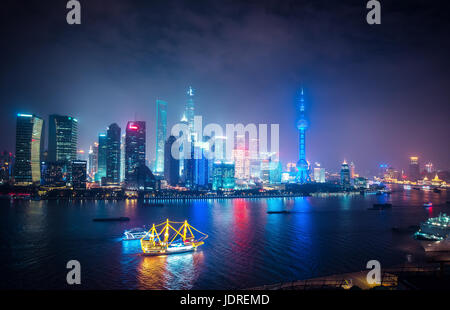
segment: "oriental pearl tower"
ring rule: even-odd
[[[305,183],[310,182],[309,169],[309,165],[306,160],[305,151],[305,132],[308,127],[308,123],[306,119],[305,113],[304,98],[304,93],[302,88],[298,97],[298,104],[299,118],[296,125],[299,132],[299,159],[297,163],[297,169],[296,182],[301,184]]]

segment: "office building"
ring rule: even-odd
[[[85,190],[86,188],[87,176],[87,161],[86,161],[77,160],[72,162],[72,185],[74,190]]]
[[[130,185],[137,184],[136,175],[135,171],[138,166],[145,166],[146,160],[146,125],[145,121],[129,121],[126,128],[125,147],[125,182]]]
[[[180,180],[179,171],[179,166],[180,160],[176,159],[172,156],[172,151],[171,151],[173,143],[177,140],[175,136],[170,136],[167,140],[165,144],[164,157],[165,155],[164,171],[164,175],[165,179],[169,185],[173,186],[177,186]]]
[[[16,184],[21,185],[39,184],[41,180],[41,165],[44,142],[43,134],[44,130],[44,120],[32,114],[17,114],[16,129],[16,154],[14,166],[14,179]]]
[[[157,110],[156,113],[156,149],[155,170],[154,168],[155,174],[163,175],[164,171],[164,160],[165,162],[164,153],[166,136],[167,118],[167,103],[161,100],[157,100],[156,103]]]
[[[112,185],[120,185],[120,172],[121,152],[120,148],[121,144],[121,130],[119,126],[115,123],[109,126],[107,131],[106,161],[106,180],[107,184]]]

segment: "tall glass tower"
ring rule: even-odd
[[[156,100],[157,111],[156,128],[157,133],[156,140],[156,154],[155,169],[155,173],[162,175],[164,172],[164,152],[166,135],[167,119],[167,102],[160,100]]]
[[[34,115],[17,113],[16,138],[16,155],[14,169],[15,184],[26,185],[34,183],[37,184],[41,181],[41,170],[40,166],[44,139],[43,140],[44,120]]]
[[[146,151],[146,125],[145,121],[129,121],[126,128],[125,149],[125,182],[129,185],[135,185],[137,181],[137,177],[136,173],[138,168],[145,165]]]
[[[187,119],[191,136],[194,134],[194,115],[195,111],[194,96],[194,90],[190,85],[187,91],[187,97],[185,105],[185,114],[184,114]]]
[[[106,162],[106,175],[108,184],[117,185],[120,183],[120,174],[121,152],[120,148],[121,138],[121,129],[115,122],[109,126],[107,131]]]
[[[98,167],[97,172],[95,176],[95,180],[98,182],[102,182],[102,178],[106,178],[106,174],[107,154],[107,135],[104,133],[100,133],[98,139]]]
[[[299,159],[297,163],[297,169],[296,182],[303,183],[310,182],[309,169],[309,165],[306,160],[305,149],[305,132],[308,127],[308,123],[306,119],[305,111],[304,98],[304,92],[302,87],[299,97],[298,102],[298,107],[299,117],[297,123],[297,128],[299,131]]]

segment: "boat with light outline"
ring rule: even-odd
[[[144,255],[164,255],[187,252],[196,251],[199,246],[204,244],[204,240],[209,236],[201,232],[192,226],[187,221],[181,222],[174,222],[167,219],[166,221],[157,225],[153,224],[152,228],[148,231],[144,237],[140,239],[141,243],[141,247]],[[199,237],[194,236],[194,231],[198,233]],[[179,228],[173,227],[182,224]]]
[[[144,225],[144,227],[140,227],[132,228],[128,230],[125,230],[122,239],[123,241],[138,240],[142,239],[147,234],[147,230]]]

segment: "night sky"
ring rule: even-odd
[[[110,123],[117,122],[123,129],[127,120],[147,120],[147,152],[150,159],[154,158],[156,98],[168,101],[168,128],[183,116],[185,89],[191,84],[196,90],[196,114],[204,117],[204,123],[280,123],[280,156],[283,162],[297,161],[297,132],[295,126],[295,96],[302,84],[305,89],[310,127],[307,133],[307,157],[311,162],[319,161],[328,170],[337,170],[343,159],[355,162],[357,172],[365,174],[383,162],[405,170],[410,155],[418,155],[423,163],[430,161],[439,169],[450,169],[450,41],[450,10],[444,6],[444,1],[415,0],[403,1],[382,1],[381,25],[367,25],[365,1],[324,1],[320,0],[294,1],[285,0],[263,1],[192,0],[186,1],[80,0],[82,7],[82,25],[67,25],[66,20],[66,0],[50,1],[2,0],[0,12],[1,53],[0,112],[0,150],[15,151],[15,115],[19,112],[36,114],[48,121],[48,115],[54,113],[75,116],[79,121],[79,148],[85,150]]]

